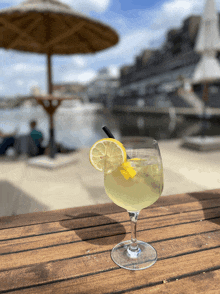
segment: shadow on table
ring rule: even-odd
[[[86,189],[89,195],[92,200],[97,199],[102,199],[103,202],[106,201],[106,204],[109,200],[109,198],[106,193],[104,188],[104,184],[103,187],[97,187],[85,186]]]
[[[201,203],[202,203],[204,216],[205,219],[216,224],[220,225],[220,191],[218,192],[217,193],[214,189],[213,191],[208,191],[198,192],[188,193],[188,195],[196,199]],[[203,202],[203,201],[208,199],[209,197],[213,204],[210,208],[210,205],[208,206],[207,207],[208,201]]]
[[[37,201],[29,195],[19,188],[10,182],[5,180],[1,180],[3,181],[0,181],[0,217],[7,216],[22,214],[38,211],[48,210],[48,207],[44,205]]]
[[[72,219],[60,221],[60,225],[68,229],[75,230],[75,232],[79,237],[82,240],[92,244],[100,245],[104,245],[115,244],[114,238],[109,238],[107,242],[103,237],[113,236],[117,236],[117,242],[121,242],[124,238],[126,233],[124,226],[120,223],[109,217],[104,215],[90,212],[92,213],[85,213],[74,216],[66,215]],[[109,229],[108,227],[109,224]]]

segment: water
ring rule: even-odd
[[[116,139],[120,140],[122,136],[151,136],[158,140],[163,139],[180,138],[186,136],[201,135],[202,131],[202,122],[197,119],[191,119],[173,114],[158,115],[114,114],[114,115],[107,112],[102,113],[98,113],[94,110],[89,110],[64,108],[60,108],[54,116],[55,126],[55,134],[56,142],[62,142],[65,146],[78,148],[83,147],[89,147],[98,140],[106,136],[102,130],[102,126],[106,125],[110,128]],[[41,106],[31,108],[26,107],[9,110],[0,110],[0,129],[7,133],[17,129],[19,134],[25,134],[29,133],[29,121],[35,119],[38,121],[38,127],[42,132],[44,136],[44,145],[48,144],[49,136],[49,118]],[[215,119],[206,122],[206,135],[211,136],[220,135],[220,120]]]
[[[179,116],[172,112],[168,114],[143,114],[139,115],[130,113],[121,115],[119,114],[113,117],[115,119],[121,136],[149,136],[154,138],[157,140],[167,140],[175,138],[181,138],[189,136],[199,136],[203,134],[207,136],[213,136],[220,135],[220,118],[213,118],[203,122],[199,119],[194,117],[188,117],[180,115]]]
[[[65,108],[59,108],[54,116],[55,134],[56,142],[63,143],[67,147],[72,147],[76,148],[85,147],[89,147],[104,136],[101,127],[105,124],[109,125],[114,133],[116,138],[120,139],[118,131],[114,126],[114,123],[110,117],[110,120],[102,115],[97,115],[95,110],[84,110]],[[43,145],[47,145],[49,138],[49,118],[44,110],[40,107],[26,107],[9,110],[0,109],[0,129],[7,133],[17,130],[18,135],[28,134],[30,132],[29,123],[32,120],[37,120],[38,124],[37,125],[38,129],[43,133],[44,137]]]

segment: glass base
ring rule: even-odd
[[[111,253],[111,257],[114,262],[119,266],[126,269],[131,270],[140,270],[145,269],[150,267],[156,262],[157,258],[157,253],[155,249],[149,244],[142,241],[138,241],[135,243],[139,246],[138,247],[137,249],[130,250],[130,245],[132,244],[131,240],[127,240],[129,241],[125,241],[118,244],[112,249]]]

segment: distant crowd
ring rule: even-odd
[[[0,155],[6,155],[7,150],[11,147],[13,147],[14,151],[15,151],[16,155],[22,155],[24,154],[30,157],[32,157],[40,155],[48,155],[49,153],[49,147],[45,147],[42,145],[44,138],[42,133],[37,127],[37,121],[33,120],[29,122],[30,128],[30,133],[26,135],[17,136],[17,132],[9,133],[5,133],[0,130],[0,140],[1,138],[0,147]],[[75,151],[75,149],[70,149],[66,148],[60,144],[56,144],[56,152],[65,153],[72,151]]]

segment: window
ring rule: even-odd
[[[144,99],[138,99],[137,102],[137,106],[140,107],[144,107],[145,103]]]
[[[141,86],[139,89],[139,95],[144,95],[145,93],[145,86]]]

